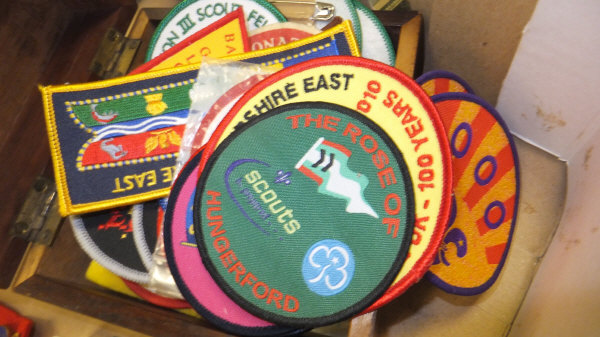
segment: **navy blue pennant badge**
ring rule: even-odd
[[[143,202],[168,196],[173,177],[175,164],[191,103],[188,93],[195,81],[200,64],[186,66],[126,76],[108,80],[72,85],[42,86],[41,90],[54,169],[61,215],[79,214]],[[360,55],[350,23],[346,21],[322,33],[286,45],[235,55],[227,59],[283,68],[305,60],[332,55]]]
[[[188,66],[179,68],[75,85],[46,86],[40,88],[43,97],[46,121],[59,199],[60,215],[79,214],[138,203],[167,196],[173,179],[174,167],[190,106],[189,90],[197,77],[198,66]]]

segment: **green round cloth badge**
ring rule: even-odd
[[[146,53],[146,61],[150,61],[176,45],[194,34],[216,22],[223,17],[241,7],[242,7],[244,12],[247,31],[252,31],[270,24],[284,22],[288,21],[284,15],[272,4],[265,0],[237,0],[234,2],[214,0],[184,0],[175,6],[160,23],[153,34]]]
[[[412,236],[415,213],[412,183],[402,154],[381,127],[355,111],[338,105],[322,102],[304,102],[283,105],[243,125],[222,142],[208,160],[199,179],[194,209],[195,233],[200,253],[207,269],[226,294],[248,311],[268,321],[291,326],[313,327],[330,324],[350,317],[361,312],[377,299],[391,284],[404,262]]]

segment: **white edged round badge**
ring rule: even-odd
[[[239,7],[243,7],[248,32],[260,28],[266,25],[279,22],[287,22],[286,18],[271,4],[267,1],[263,0],[238,0],[235,2],[224,2],[216,0],[186,0],[174,7],[160,23],[153,35],[148,48],[146,56],[146,61],[151,60],[187,37],[195,33],[226,15]]]
[[[375,15],[372,11],[360,2],[361,1],[354,1],[361,28],[362,36],[369,38],[363,38],[360,43],[362,57],[381,62],[394,67],[396,55],[391,41],[389,36],[380,20]]]
[[[132,206],[118,208],[78,215],[69,216],[75,238],[81,247],[87,254],[91,258],[116,275],[128,280],[138,283],[148,283],[150,276],[137,250],[133,236],[133,222],[143,220],[132,216]]]

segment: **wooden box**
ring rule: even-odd
[[[38,0],[28,4],[16,2],[5,5],[4,13],[9,16],[0,33],[0,37],[8,47],[3,50],[4,61],[0,67],[4,79],[14,76],[16,81],[5,81],[2,86],[3,106],[1,114],[5,121],[0,127],[0,136],[4,144],[0,153],[0,163],[4,173],[0,182],[4,196],[0,216],[0,287],[41,300],[146,334],[160,336],[205,335],[224,335],[220,331],[203,320],[112,292],[85,279],[85,272],[91,259],[82,251],[75,240],[68,220],[59,218],[51,201],[54,196],[53,177],[41,99],[38,89],[38,84],[81,83],[124,74],[143,63],[146,48],[154,30],[159,22],[177,2],[172,0],[154,1],[80,1],[70,0],[55,2]],[[420,65],[415,63],[421,25],[420,17],[416,12],[386,13],[380,15],[396,45],[401,44],[405,51],[399,59],[406,72],[412,73]],[[96,57],[101,44],[124,37],[136,41],[136,52],[128,53],[125,67],[113,64],[107,69]],[[309,333],[309,335],[362,335],[371,331],[374,315],[367,315],[356,320],[351,332],[347,321]],[[399,43],[403,25],[407,37]]]
[[[57,1],[35,0],[27,3],[11,2],[2,5],[3,24],[0,29],[0,38],[3,42],[3,61],[0,66],[2,78],[0,140],[0,165],[3,173],[0,183],[3,201],[0,205],[0,287],[4,288],[152,336],[216,336],[225,335],[206,321],[109,291],[86,280],[84,274],[90,260],[79,247],[67,222],[49,219],[60,225],[52,241],[51,228],[39,228],[26,221],[18,222],[28,194],[45,190],[53,179],[41,100],[37,84],[81,83],[98,79],[92,61],[106,32],[113,28],[127,37],[141,40],[129,70],[142,63],[148,42],[159,21],[176,2],[172,0],[98,0],[65,0]],[[531,145],[517,139],[521,162],[522,184],[520,213],[514,240],[505,269],[494,287],[481,296],[461,297],[443,293],[424,280],[413,287],[405,294],[375,313],[313,331],[306,335],[329,336],[458,335],[496,336],[507,335],[536,270],[537,256],[542,255],[551,240],[563,207],[566,184],[564,163]],[[397,66],[409,73],[418,73],[422,67],[416,54],[421,21],[411,21],[416,14],[383,13],[379,15],[400,51]],[[19,236],[45,242],[53,241],[51,245],[26,241]],[[532,209],[546,210],[543,215],[528,211]],[[544,169],[545,175],[534,174]],[[533,243],[531,237],[540,238]]]

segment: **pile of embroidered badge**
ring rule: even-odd
[[[61,214],[70,218],[74,234],[84,251],[94,260],[86,275],[93,282],[158,305],[201,316],[226,333],[250,336],[291,336],[375,310],[391,302],[424,277],[452,294],[475,295],[487,290],[498,277],[507,256],[516,219],[519,180],[518,157],[509,131],[499,114],[455,74],[444,71],[428,72],[415,80],[393,67],[396,57],[389,35],[375,14],[361,2],[346,0],[327,1],[337,14],[312,24],[290,22],[270,1],[240,0],[234,4],[208,0],[185,0],[172,9],[156,29],[146,53],[146,62],[122,77],[87,83],[41,86]]]

